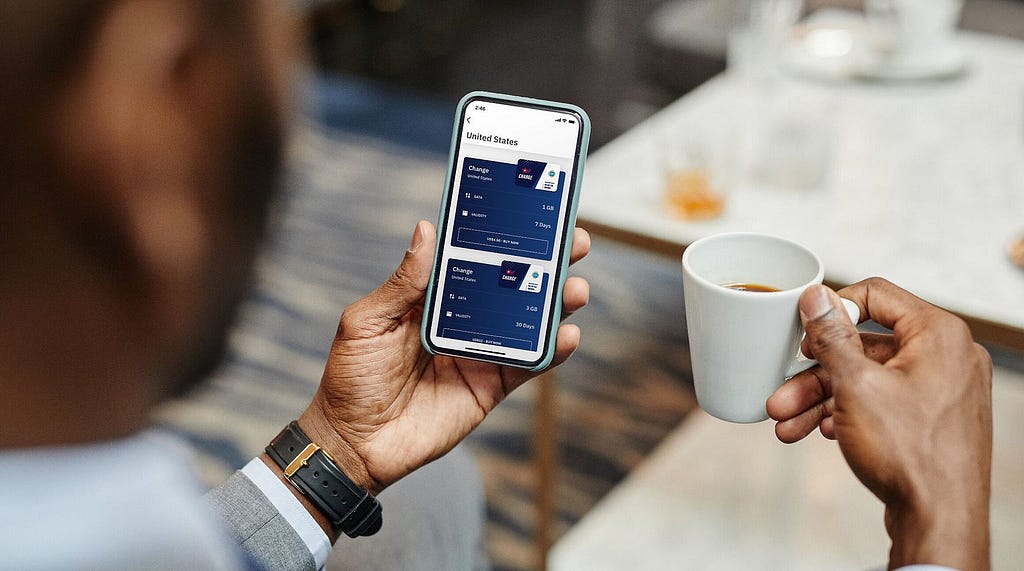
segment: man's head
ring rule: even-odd
[[[113,436],[139,427],[153,404],[190,383],[215,360],[248,273],[278,169],[293,29],[280,2],[241,0],[38,0],[4,3],[0,11],[0,121],[5,127],[0,155],[0,358],[9,423],[0,429],[0,445],[25,445]],[[66,420],[82,428],[72,436],[61,426]],[[25,426],[45,415],[47,427]]]

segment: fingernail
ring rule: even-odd
[[[411,241],[408,252],[415,253],[423,242],[424,240],[424,233],[422,229],[422,223],[417,223]]]
[[[800,305],[800,312],[804,320],[812,320],[820,318],[829,312],[832,308],[832,304],[826,288],[822,286],[812,286],[804,293],[802,302]]]

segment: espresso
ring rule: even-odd
[[[761,284],[751,283],[733,283],[731,284],[724,284],[723,287],[740,291],[759,292],[777,292],[782,290],[774,287]]]

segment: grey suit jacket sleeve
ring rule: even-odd
[[[294,529],[277,510],[259,488],[240,472],[236,472],[223,483],[209,492],[204,498],[215,512],[220,515],[229,531],[249,555],[267,571],[288,570],[316,571],[315,561],[308,548]]]

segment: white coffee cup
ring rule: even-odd
[[[682,257],[685,307],[694,382],[698,402],[705,411],[723,420],[740,423],[758,422],[768,418],[765,407],[768,398],[787,378],[817,364],[800,353],[799,346],[803,333],[797,306],[800,295],[808,286],[823,283],[824,267],[814,253],[797,243],[774,236],[752,233],[728,233],[703,238],[687,247]],[[732,284],[757,284],[779,289],[771,292],[741,291],[724,286]],[[851,301],[845,306],[855,324],[859,318],[859,309]]]

